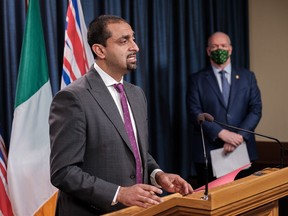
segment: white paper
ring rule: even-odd
[[[247,147],[245,142],[242,143],[232,152],[224,155],[223,148],[221,148],[210,151],[212,167],[213,169],[213,173],[216,178],[218,178],[227,174],[245,165],[250,163],[249,155],[248,154]]]

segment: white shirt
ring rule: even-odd
[[[104,82],[110,93],[117,107],[123,121],[124,122],[123,112],[120,99],[120,95],[114,87],[114,84],[122,83],[123,85],[123,76],[120,82],[118,82],[105,72],[95,63],[94,62],[94,67]],[[137,132],[137,131],[133,115],[132,114],[131,108],[129,104],[128,100],[127,100],[130,117],[132,124],[133,130],[137,145],[138,147]]]

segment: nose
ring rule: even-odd
[[[139,52],[139,48],[137,44],[134,40],[132,40],[131,47],[130,49],[135,51],[138,52]]]

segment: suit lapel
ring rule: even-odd
[[[222,106],[226,108],[226,106],[221,92],[216,78],[212,69],[204,72],[206,73],[205,75],[208,82],[215,93],[219,101],[221,102]]]
[[[142,144],[143,142],[141,136],[138,135],[139,134],[138,132],[145,129],[143,129],[140,127],[142,126],[140,123],[143,117],[142,113],[141,115],[141,110],[143,110],[143,107],[140,107],[140,105],[137,101],[139,100],[137,94],[134,93],[136,92],[132,89],[132,85],[126,82],[124,82],[124,87],[127,98],[128,101],[131,108],[135,123],[137,131],[137,132],[138,144],[141,155],[142,155],[143,150],[143,146]],[[141,157],[142,159],[144,158],[142,157]]]
[[[234,100],[238,98],[237,97],[236,93],[239,92],[239,87],[240,87],[239,83],[240,79],[240,75],[238,71],[233,68],[232,69],[231,76],[231,80],[230,95],[229,104],[233,104]]]
[[[97,74],[96,70],[93,69],[87,73],[87,78],[89,85],[90,83],[90,88],[87,89],[91,94],[95,100],[99,105],[102,109],[103,111],[113,124],[129,148],[132,150],[129,139],[126,132],[123,122],[117,107],[109,91],[105,85],[105,84],[98,73]]]

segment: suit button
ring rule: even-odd
[[[135,179],[135,175],[130,175],[131,180],[132,179]]]
[[[97,209],[97,207],[91,204],[90,207],[96,209]]]

